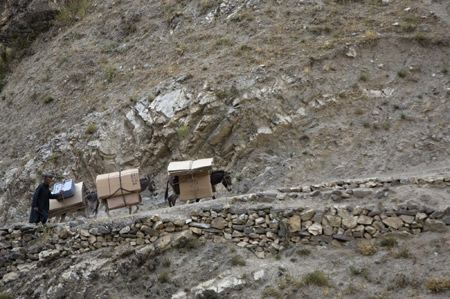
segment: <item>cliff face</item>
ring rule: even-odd
[[[94,181],[97,174],[132,167],[139,167],[154,178],[160,190],[165,186],[167,163],[173,160],[215,157],[216,167],[234,171],[236,192],[256,191],[288,184],[319,181],[340,177],[356,177],[449,167],[449,146],[448,3],[444,1],[359,2],[350,4],[331,1],[202,1],[160,1],[150,2],[122,1],[67,1],[63,3],[48,1],[9,1],[9,21],[1,29],[6,42],[10,41],[8,32],[18,32],[32,24],[21,16],[40,21],[48,31],[31,36],[26,56],[14,55],[17,48],[8,48],[12,56],[0,102],[1,118],[0,203],[3,223],[26,218],[32,192],[44,171],[85,182],[90,189],[95,189]]]

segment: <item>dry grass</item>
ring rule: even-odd
[[[323,271],[320,270],[316,270],[316,271],[309,273],[303,276],[302,281],[305,285],[310,285],[325,286],[329,286],[329,281],[326,275]]]
[[[381,240],[380,244],[382,247],[386,247],[390,249],[391,248],[395,247],[397,244],[397,240],[395,238],[389,237],[391,238],[385,238]]]
[[[430,290],[435,293],[439,293],[447,290],[450,289],[450,279],[448,278],[430,278],[425,282],[425,286]]]
[[[232,257],[231,262],[232,266],[245,266],[246,264],[245,260],[240,256],[236,255]]]
[[[372,255],[376,253],[377,251],[374,243],[370,241],[362,240],[358,245],[358,252],[362,254],[363,255]]]

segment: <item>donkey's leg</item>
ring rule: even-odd
[[[110,219],[111,217],[111,216],[109,212],[109,209],[107,203],[105,199],[102,200],[102,204],[103,204],[105,208],[105,212]]]
[[[60,222],[64,222],[65,221],[66,213],[65,213],[61,215],[59,221]]]
[[[137,214],[140,208],[139,205],[136,205],[136,209],[134,213],[135,214]]]

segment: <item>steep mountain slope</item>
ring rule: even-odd
[[[136,166],[154,177],[160,189],[165,185],[167,163],[172,160],[215,156],[217,168],[232,170],[236,178],[237,192],[253,191],[288,184],[321,181],[333,178],[367,176],[433,168],[449,167],[450,119],[448,60],[449,52],[448,28],[449,6],[447,1],[405,1],[359,1],[349,3],[338,1],[93,1],[91,6],[82,7],[84,17],[70,25],[60,21],[49,31],[40,35],[31,46],[31,53],[13,64],[0,102],[1,116],[0,204],[3,222],[24,219],[28,213],[29,199],[42,171],[52,172],[63,178],[82,180],[93,190],[96,174]]]

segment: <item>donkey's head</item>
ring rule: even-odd
[[[226,171],[224,172],[224,176],[222,180],[222,184],[226,187],[227,190],[231,192],[232,190],[232,182],[231,173]]]

